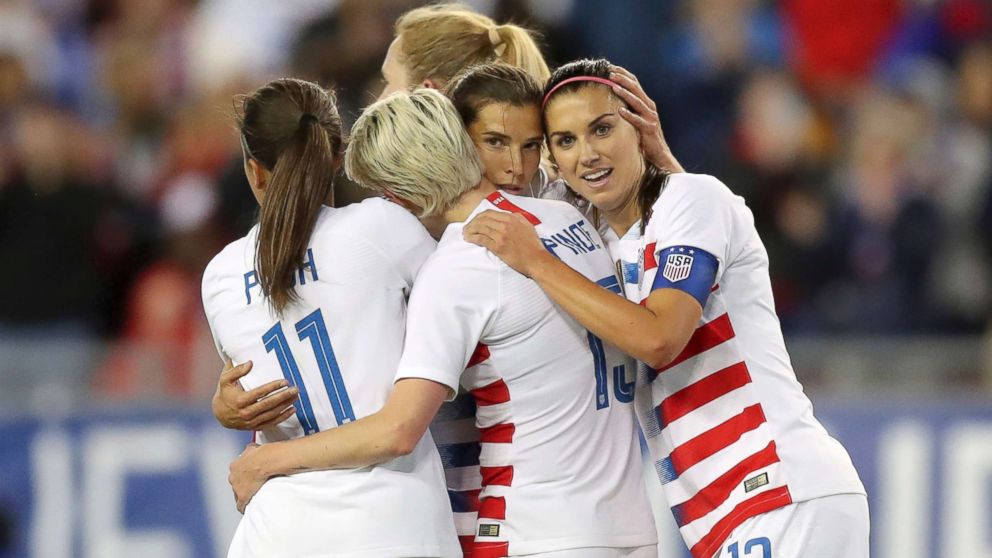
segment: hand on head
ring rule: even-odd
[[[641,149],[648,161],[669,172],[685,172],[672,153],[664,137],[656,105],[645,92],[634,74],[619,66],[611,65],[610,79],[619,85],[613,87],[613,92],[631,108],[621,107],[619,111],[622,117],[637,129],[641,138]]]

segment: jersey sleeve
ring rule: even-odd
[[[435,249],[436,243],[419,220],[408,211],[395,203],[383,200],[380,202],[381,210],[387,217],[383,220],[391,225],[386,233],[383,245],[389,248],[391,263],[408,290],[412,287],[419,271],[428,257]]]
[[[403,352],[395,379],[416,378],[432,380],[450,388],[452,397],[457,393],[460,378],[498,307],[499,288],[498,265],[483,256],[479,247],[475,258],[465,258],[471,261],[455,261],[452,257],[433,258],[426,264],[413,290],[408,307],[407,329]]]
[[[209,263],[204,272],[201,282],[201,296],[204,313],[207,319],[208,328],[212,337],[215,348],[222,361],[226,361],[228,357],[225,352],[216,333],[215,324],[217,312],[215,308],[217,295],[217,284],[218,280],[216,272],[216,268],[220,265],[218,261],[221,257],[218,255]]]
[[[741,202],[717,178],[701,175],[673,175],[655,205],[644,235],[644,260],[645,278],[651,269],[657,269],[651,283],[651,292],[664,288],[676,289],[688,293],[704,307],[712,287],[718,283],[729,258],[735,206]]]

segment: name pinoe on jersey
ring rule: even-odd
[[[550,253],[561,259],[561,255],[557,250],[569,250],[563,253],[574,255],[590,253],[603,247],[585,227],[585,220],[579,220],[555,233],[541,239],[544,246]]]

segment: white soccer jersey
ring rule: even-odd
[[[750,517],[796,502],[842,493],[865,493],[846,450],[826,432],[813,415],[812,406],[794,375],[776,315],[769,278],[767,253],[755,229],[751,211],[717,179],[704,175],[672,174],[655,204],[643,235],[637,222],[621,240],[609,237],[612,254],[620,257],[628,299],[641,303],[657,288],[676,288],[696,297],[704,308],[700,323],[682,353],[661,371],[642,367],[647,386],[638,386],[636,408],[665,494],[685,541],[695,558],[711,558],[732,530]]]
[[[314,227],[305,263],[296,276],[299,301],[287,307],[281,320],[274,316],[261,291],[254,268],[254,249],[258,227],[223,250],[207,267],[203,281],[203,304],[220,353],[237,363],[253,360],[253,370],[241,381],[246,390],[284,377],[300,389],[295,415],[277,427],[258,433],[258,443],[289,439],[336,427],[379,411],[392,388],[404,338],[407,295],[422,263],[436,245],[421,225],[406,209],[380,199],[372,199],[341,209],[323,208]],[[249,504],[232,543],[230,556],[343,557],[460,556],[438,455],[430,435],[425,435],[412,454],[374,466],[359,469],[312,472],[274,478],[265,483]]]
[[[455,511],[479,511],[474,540],[468,546],[475,558],[485,558],[588,547],[632,547],[655,544],[656,534],[642,481],[640,458],[632,407],[635,373],[633,361],[593,336],[551,302],[536,283],[519,274],[483,248],[463,241],[461,223],[447,226],[437,248],[422,269],[410,301],[407,336],[397,378],[427,378],[457,390],[459,383],[473,396],[481,443],[447,446],[446,462],[465,463],[461,492],[453,496]],[[519,212],[533,222],[547,249],[584,275],[620,294],[616,273],[597,233],[575,209],[563,203],[495,193],[478,205],[473,214],[489,209]],[[481,469],[471,466],[477,454]],[[482,487],[477,494],[469,490],[473,485]]]

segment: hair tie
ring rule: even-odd
[[[610,86],[620,86],[617,83],[608,79],[594,76],[576,76],[562,81],[553,87],[545,96],[542,102],[542,110],[545,108],[551,96],[560,88],[570,83],[586,81],[594,82]]]
[[[310,113],[303,113],[300,117],[299,122],[298,120],[298,125],[302,127],[304,125],[310,123],[318,123],[318,118],[314,115]]]
[[[500,45],[503,41],[498,31],[498,26],[493,26],[488,29],[488,36],[489,40],[494,47]]]
[[[489,28],[488,33],[488,37],[491,44],[494,48],[494,52],[497,57],[501,57],[505,51],[507,46],[499,32],[499,26],[494,26]]]

